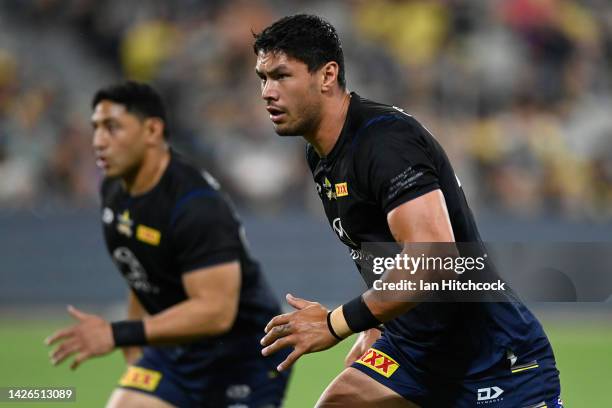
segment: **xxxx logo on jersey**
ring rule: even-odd
[[[157,387],[162,376],[160,372],[139,367],[134,366],[130,366],[119,382],[119,385],[129,387],[140,389],[147,391],[154,391]]]
[[[347,182],[345,182],[341,183],[335,184],[335,189],[336,197],[341,197],[348,196],[348,189]]]
[[[388,355],[374,348],[370,348],[363,356],[356,361],[358,363],[363,365],[388,378],[399,368],[399,364]]]
[[[161,232],[153,228],[148,227],[144,225],[138,225],[136,233],[137,239],[141,241],[154,246],[158,246],[160,242],[161,236]]]

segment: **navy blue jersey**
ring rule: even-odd
[[[132,196],[127,193],[119,179],[106,179],[102,186],[102,217],[105,241],[111,257],[137,298],[149,314],[156,314],[188,298],[181,279],[183,275],[199,269],[238,260],[241,267],[241,283],[238,313],[233,327],[229,333],[222,336],[225,340],[243,334],[262,333],[266,323],[274,316],[280,313],[280,308],[257,264],[248,254],[244,240],[244,231],[229,202],[219,189],[215,180],[207,173],[188,164],[176,153],[172,152],[170,163],[156,186],[148,192],[137,196]],[[221,339],[207,338],[202,340],[201,344],[213,344]]]
[[[443,149],[432,136],[416,119],[397,108],[373,102],[352,93],[348,114],[339,138],[327,157],[319,157],[311,146],[307,146],[307,158],[330,225],[339,238],[349,249],[351,256],[356,262],[364,257],[362,243],[395,242],[387,224],[387,214],[401,204],[438,189],[443,192],[456,242],[481,243],[479,233],[459,181]],[[388,340],[407,353],[419,369],[462,378],[484,372],[510,354],[525,354],[548,343],[540,324],[528,309],[509,292],[504,302],[490,303],[422,303],[410,311],[385,324]],[[361,274],[369,287],[374,280],[371,270],[365,270],[358,264]]]

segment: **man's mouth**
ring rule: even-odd
[[[276,107],[271,106],[267,106],[267,111],[269,112],[271,121],[274,123],[278,123],[283,120],[283,116],[287,114],[281,109]]]
[[[106,170],[109,166],[107,161],[104,157],[98,156],[96,160],[96,166],[102,169]]]

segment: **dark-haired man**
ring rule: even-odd
[[[302,135],[308,143],[307,159],[330,224],[343,243],[348,246],[354,259],[359,258],[366,243],[399,243],[409,255],[413,243],[442,243],[454,247],[456,242],[480,243],[480,237],[460,184],[442,148],[422,125],[400,109],[370,101],[346,90],[342,48],[334,26],[315,15],[296,15],[279,20],[255,36],[256,72],[261,80],[261,93],[277,134],[284,136]],[[319,304],[288,295],[287,300],[297,310],[274,318],[266,327],[262,353],[267,356],[290,346],[294,349],[278,370],[288,369],[302,354],[328,349],[353,333],[361,333],[347,360],[348,367],[329,385],[318,402],[318,407],[415,407],[457,408],[482,406],[507,407],[561,407],[559,379],[552,350],[540,324],[524,305],[509,294],[505,302],[420,302],[406,293],[400,301],[381,301],[371,288],[363,294],[332,311]],[[358,266],[367,283],[371,283],[372,271]],[[383,333],[377,328],[381,322],[386,326]]]
[[[188,164],[168,147],[165,109],[160,96],[147,84],[127,82],[102,89],[93,97],[93,146],[98,164],[106,176],[101,188],[103,229],[108,251],[130,287],[128,320],[109,322],[98,316],[84,313],[71,306],[68,311],[78,321],[75,325],[58,331],[48,338],[47,344],[60,343],[50,356],[55,365],[74,354],[73,369],[89,358],[106,354],[119,347],[123,348],[129,366],[108,403],[108,407],[280,407],[288,377],[274,368],[282,359],[263,358],[259,352],[259,334],[269,319],[279,312],[279,307],[257,265],[247,253],[242,226],[214,179],[208,174]]]

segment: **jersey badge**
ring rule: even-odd
[[[140,241],[154,246],[158,246],[160,242],[161,236],[161,232],[155,229],[148,227],[144,225],[138,225],[136,231],[136,238]]]
[[[162,376],[162,372],[147,369],[135,366],[130,366],[120,380],[118,385],[135,388],[147,391],[153,391],[157,388]]]
[[[369,348],[363,356],[355,362],[365,366],[371,369],[384,377],[388,378],[398,369],[400,365],[393,359],[389,356],[383,352],[373,348]]]
[[[130,217],[129,210],[125,210],[124,212],[119,215],[118,219],[117,228],[118,232],[128,237],[132,237],[132,230],[133,222]]]
[[[323,184],[323,188],[328,200],[337,199],[336,194],[334,190],[332,189],[332,185],[327,177],[325,177]]]
[[[102,220],[104,224],[108,224],[107,225],[112,223],[114,219],[114,214],[112,210],[110,208],[106,207],[103,209],[102,216]]]
[[[345,182],[341,183],[335,184],[335,193],[336,197],[341,197],[348,196],[348,189],[347,182]]]

